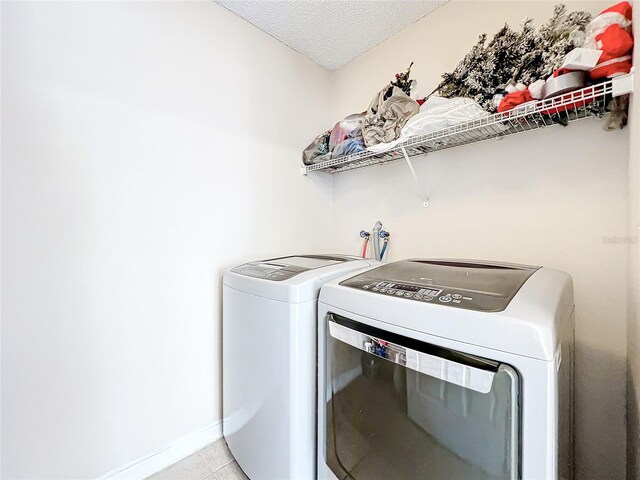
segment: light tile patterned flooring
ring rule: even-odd
[[[235,461],[224,439],[223,438],[161,471],[151,476],[146,480],[249,480]]]

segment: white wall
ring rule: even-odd
[[[630,135],[629,168],[629,235],[628,262],[629,266],[628,285],[628,313],[627,336],[628,341],[627,378],[627,479],[632,480],[640,480],[640,245],[639,241],[640,227],[640,98],[640,73],[635,73],[635,93],[632,97],[629,122]],[[636,1],[632,4],[636,12],[634,19],[634,32],[640,32],[640,17],[637,12],[640,7],[640,2]],[[640,44],[636,41],[634,53],[634,58],[636,66],[640,57]]]
[[[2,2],[2,367],[2,477],[92,478],[156,450],[175,438],[220,420],[220,274],[225,267],[245,260],[298,251],[329,250],[345,252],[359,252],[358,232],[379,218],[393,234],[389,260],[415,256],[461,256],[541,264],[571,272],[576,284],[578,359],[578,469],[582,479],[623,478],[626,433],[624,428],[627,260],[637,254],[637,248],[603,242],[603,237],[624,237],[637,226],[634,160],[640,156],[636,132],[627,158],[629,131],[603,133],[597,120],[438,153],[414,163],[432,204],[424,210],[402,163],[337,175],[333,182],[321,175],[298,176],[299,151],[318,133],[343,116],[364,109],[376,92],[411,61],[425,95],[438,83],[440,74],[453,68],[482,32],[494,33],[505,20],[515,26],[527,14],[541,21],[551,15],[552,2],[455,2],[445,6],[331,75],[212,2],[49,3]],[[638,399],[640,322],[629,307],[630,399]],[[629,424],[629,465],[638,467],[637,422]],[[568,3],[597,13],[609,2]],[[637,282],[636,263],[628,275]]]
[[[298,168],[301,149],[330,122],[328,102],[330,74],[213,2],[2,2],[2,373],[2,478],[92,478],[153,451],[182,435],[221,419],[220,336],[220,284],[222,269],[245,260],[302,251],[327,251],[330,245],[332,184],[319,178],[300,178]]]
[[[627,255],[627,165],[629,129],[610,133],[601,131],[601,121],[587,120],[564,129],[559,127],[437,153],[413,162],[422,184],[430,196],[431,206],[424,209],[407,168],[402,162],[335,175],[334,190],[335,250],[357,253],[360,243],[358,232],[380,219],[391,234],[390,260],[412,257],[452,257],[494,259],[545,266],[568,271],[574,278],[577,319],[577,429],[576,462],[579,479],[623,478],[625,473],[625,387]],[[454,0],[337,71],[333,74],[333,121],[366,108],[373,95],[395,74],[414,60],[413,77],[419,80],[422,93],[427,94],[438,84],[442,72],[451,71],[484,31],[493,35],[507,20],[513,27],[527,15],[541,22],[551,15],[554,2],[458,2]],[[611,2],[568,3],[570,9],[584,8],[596,14]],[[607,243],[605,237],[618,237],[621,243]]]

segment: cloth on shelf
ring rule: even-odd
[[[633,38],[631,33],[632,13],[632,7],[629,2],[623,1],[603,11],[591,21],[586,30],[583,48],[597,49],[602,51],[597,65],[589,71],[589,76],[594,80],[619,76],[630,72],[632,63]]]
[[[332,150],[340,143],[349,138],[356,138],[362,135],[362,127],[365,114],[359,113],[350,115],[335,124],[335,125],[331,131],[329,145],[330,150]]]
[[[377,153],[382,153],[392,149],[399,144],[404,140],[401,136],[399,138],[390,142],[381,143],[369,146],[365,150]]]
[[[512,109],[525,103],[530,102],[534,99],[529,89],[523,90],[510,93],[503,98],[498,107],[498,112],[501,113]]]
[[[479,104],[471,99],[462,97],[446,98],[435,96],[430,96],[420,108],[419,113],[407,121],[407,123],[401,132],[401,138],[405,140],[413,136],[424,135],[434,131],[468,121],[474,120],[485,117],[489,115]]]
[[[348,138],[338,144],[334,149],[331,154],[332,158],[336,158],[342,156],[350,155],[364,151],[366,149],[362,136],[357,138]]]
[[[326,131],[316,137],[303,151],[302,157],[304,165],[310,165],[329,158],[331,157],[327,155],[330,153],[329,144],[330,135],[331,131]]]
[[[334,158],[359,152],[365,150],[362,126],[363,128],[364,115],[363,113],[349,115],[335,125],[330,135],[329,146],[333,159]]]
[[[398,139],[401,131],[408,119],[417,114],[419,110],[419,106],[417,102],[411,98],[399,88],[394,86],[387,86],[377,94],[376,94],[368,108],[365,116],[363,129],[364,143],[368,147],[382,143],[388,143]]]
[[[379,153],[389,150],[412,137],[426,134],[461,123],[485,117],[489,115],[478,103],[468,98],[458,97],[450,99],[436,96],[431,96],[420,106],[419,113],[409,119],[396,140],[390,142],[377,144],[367,148],[367,150]]]
[[[333,157],[331,153],[326,154],[314,157],[309,163],[305,163],[305,165],[312,165],[323,162],[324,161],[329,160]]]

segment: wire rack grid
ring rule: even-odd
[[[381,165],[404,159],[403,149],[409,157],[428,154],[437,151],[524,132],[555,125],[567,126],[571,122],[590,117],[601,117],[607,112],[607,105],[614,95],[614,79],[551,98],[525,104],[508,111],[494,114],[407,139],[382,152],[376,152],[368,150],[354,154],[330,159],[302,167],[302,174],[318,171],[333,173],[348,171],[373,165]]]

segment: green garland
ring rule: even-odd
[[[502,90],[510,83],[521,83],[528,85],[539,79],[545,79],[559,67],[565,55],[574,48],[582,44],[585,29],[591,20],[591,15],[581,10],[567,13],[565,5],[555,5],[553,16],[545,23],[536,28],[529,17],[522,22],[520,31],[515,31],[506,24],[487,44],[487,34],[482,34],[477,43],[452,72],[443,74],[443,80],[436,90],[440,95],[448,98],[457,97],[468,97],[476,101],[485,109],[492,112],[496,110],[493,100],[494,95]]]

